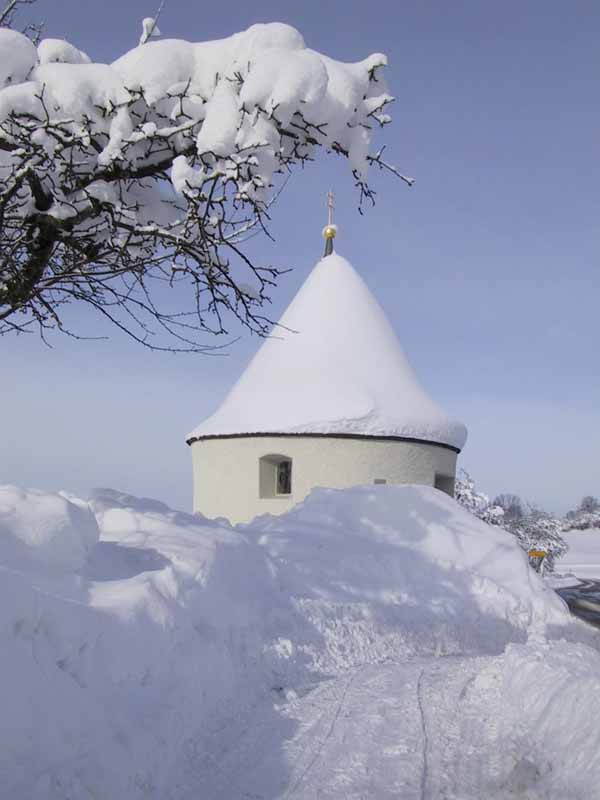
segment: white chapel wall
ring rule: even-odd
[[[194,494],[193,509],[209,518],[224,517],[234,524],[248,521],[263,513],[281,514],[305,498],[313,487],[346,488],[357,485],[372,484],[376,478],[392,484],[414,483],[434,486],[436,473],[454,478],[456,467],[456,453],[439,445],[384,440],[294,436],[290,437],[263,436],[259,437],[219,438],[196,441],[191,445],[193,465]],[[292,495],[260,498],[259,493],[259,459],[272,453],[292,458]]]

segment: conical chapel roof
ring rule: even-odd
[[[416,439],[462,449],[468,435],[465,426],[447,415],[421,386],[383,310],[347,259],[334,252],[318,262],[284,313],[272,337],[265,340],[245,371],[216,412],[189,434],[188,443],[201,438],[250,434],[323,434]]]

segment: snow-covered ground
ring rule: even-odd
[[[172,510],[155,500],[137,499],[105,489],[88,503],[71,497],[0,487],[0,796],[16,800],[113,800],[226,800],[292,798],[461,798],[592,798],[600,781],[600,660],[593,631],[570,616],[563,602],[531,570],[512,537],[477,520],[445,495],[427,487],[371,486],[342,491],[317,490],[283,518],[264,517],[238,529]]]
[[[566,554],[557,564],[556,570],[562,574],[571,573],[582,579],[593,579],[600,580],[600,529],[590,529],[582,531],[575,530],[564,532],[563,537],[569,546],[569,550]]]

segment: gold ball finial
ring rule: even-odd
[[[330,190],[327,195],[328,221],[327,225],[323,229],[322,234],[326,242],[324,256],[332,255],[333,250],[333,240],[337,233],[337,228],[333,221],[333,211],[334,209],[333,194]]]

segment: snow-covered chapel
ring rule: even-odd
[[[468,436],[464,425],[448,416],[423,389],[379,303],[350,263],[332,249],[337,227],[329,223],[323,232],[326,241],[325,256],[318,262],[283,315],[273,337],[267,338],[217,411],[190,433],[187,439],[193,454],[194,510],[210,518],[225,517],[232,523],[246,522],[263,513],[281,514],[305,498],[314,487],[344,488],[365,484],[427,484],[453,495],[457,458]]]

